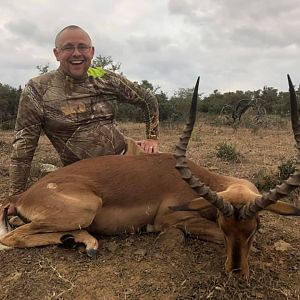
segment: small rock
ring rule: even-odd
[[[220,169],[218,167],[212,166],[208,168],[210,169],[208,170],[215,172],[213,171],[217,171]]]
[[[117,243],[113,241],[114,242],[107,242],[104,246],[104,248],[113,253],[115,253],[118,247]]]
[[[9,278],[9,280],[14,281],[19,281],[20,277],[22,276],[22,272],[20,272],[16,271],[16,272],[12,274]]]
[[[255,296],[260,299],[264,299],[265,297],[265,295],[263,293],[257,292],[256,291]]]
[[[261,228],[259,228],[258,231],[258,233],[263,234],[265,233],[265,230]]]
[[[163,255],[159,253],[155,253],[154,256],[155,258],[159,259],[163,259]]]
[[[54,165],[45,163],[41,163],[40,166],[40,176],[42,177],[58,169],[58,167]]]
[[[154,225],[150,224],[147,224],[146,227],[146,232],[150,233],[155,232],[155,228]]]
[[[135,251],[134,254],[140,256],[145,256],[147,253],[148,252],[144,249],[139,249]]]
[[[283,240],[279,240],[278,242],[274,243],[275,250],[278,251],[286,251],[290,249],[291,247],[291,245]]]

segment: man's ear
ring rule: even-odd
[[[55,56],[57,61],[60,61],[59,56],[59,54],[57,48],[53,48],[53,52]]]

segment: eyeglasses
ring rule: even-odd
[[[71,44],[69,45],[68,45],[61,47],[55,47],[58,49],[65,53],[66,53],[70,54],[74,52],[76,48],[80,53],[87,53],[91,48],[92,47],[84,44],[80,44],[76,46]]]

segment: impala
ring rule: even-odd
[[[153,232],[168,232],[174,230],[197,236],[202,239],[218,243],[225,243],[227,257],[225,265],[226,271],[249,277],[248,257],[252,242],[259,223],[259,211],[266,210],[285,215],[300,215],[300,209],[290,204],[278,201],[300,185],[299,162],[299,154],[295,173],[279,186],[262,196],[253,183],[246,180],[217,174],[186,159],[186,150],[194,125],[196,114],[199,79],[198,77],[193,96],[189,120],[174,154],[165,153],[121,156],[104,156],[83,160],[57,170],[42,178],[23,193],[9,200],[15,205],[15,214],[25,222],[17,228],[11,228],[7,218],[9,206],[2,207],[0,214],[2,222],[0,229],[0,245],[1,249],[32,247],[64,243],[71,240],[76,243],[83,243],[89,256],[94,257],[99,247],[99,242],[92,234],[116,234],[137,232],[143,228]],[[292,123],[298,150],[300,149],[300,133],[295,92],[289,76]]]

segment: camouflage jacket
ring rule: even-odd
[[[79,81],[67,76],[59,69],[31,79],[23,90],[20,100],[15,129],[15,136],[12,147],[10,172],[10,194],[17,194],[25,190],[32,160],[42,129],[57,151],[63,164],[67,165],[78,160],[101,155],[120,154],[126,147],[125,137],[118,129],[114,121],[114,109],[113,100],[133,104],[143,108],[146,126],[146,139],[156,139],[158,135],[158,106],[156,98],[148,91],[131,82],[121,75],[98,68],[90,68],[86,78]]]

